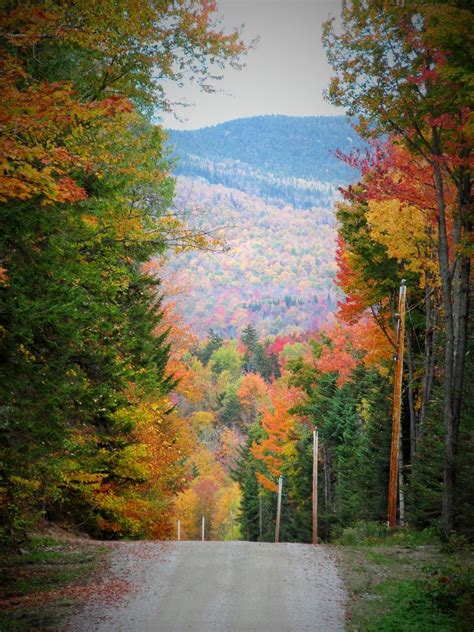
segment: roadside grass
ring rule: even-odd
[[[40,536],[36,536],[27,541],[18,551],[0,551],[0,570],[2,577],[2,584],[0,588],[0,632],[56,632],[72,612],[84,591],[84,585],[103,559],[108,548],[79,539],[70,538],[62,539]]]
[[[337,544],[340,568],[350,594],[346,628],[348,632],[474,632],[474,563],[471,549],[463,542],[460,548],[440,545],[440,543],[420,544],[420,540],[429,540],[427,534],[395,533],[385,537],[372,535],[366,539],[361,537],[358,544],[345,544],[344,533]]]

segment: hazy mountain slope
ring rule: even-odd
[[[204,335],[210,327],[233,337],[251,322],[262,335],[284,333],[301,333],[318,326],[335,307],[337,296],[333,283],[336,267],[334,259],[335,245],[335,224],[332,211],[324,208],[296,209],[289,205],[279,209],[259,198],[219,185],[215,185],[179,176],[177,184],[177,208],[200,208],[198,220],[201,226],[222,226],[229,250],[225,253],[187,252],[173,257],[166,267],[166,274],[173,276],[173,285],[182,285],[184,292],[177,300],[181,312],[197,334]]]
[[[184,157],[190,154],[209,159],[215,162],[221,160],[233,160],[243,162],[260,171],[270,172],[280,176],[322,181],[338,184],[354,176],[354,171],[335,157],[335,150],[362,147],[362,142],[346,119],[341,116],[319,117],[261,116],[234,120],[211,127],[193,131],[170,131],[170,143],[176,146],[176,155]],[[181,168],[178,164],[178,173]]]
[[[354,179],[358,175],[335,157],[336,149],[348,152],[363,145],[343,117],[300,118],[277,116],[271,116],[233,121],[202,130],[171,133],[170,143],[174,143],[175,153],[181,155],[175,170],[177,175],[177,209],[194,209],[191,223],[209,229],[224,227],[223,233],[229,248],[227,253],[188,252],[172,257],[165,271],[183,286],[183,295],[178,300],[180,311],[196,333],[204,335],[210,326],[228,335],[237,335],[249,322],[257,327],[261,335],[299,333],[319,326],[334,309],[339,295],[334,285],[336,234],[333,206],[338,187]]]
[[[262,116],[232,121],[196,131],[170,131],[169,145],[178,159],[175,168],[176,174],[203,178],[211,183],[220,184],[246,192],[252,195],[259,195],[279,206],[290,203],[301,208],[310,208],[314,206],[329,206],[338,186],[352,180],[357,172],[336,157],[336,150],[341,149],[345,152],[363,148],[363,143],[344,117],[308,117]]]

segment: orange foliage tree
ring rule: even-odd
[[[301,395],[297,388],[287,386],[284,382],[273,384],[269,389],[270,403],[262,406],[262,415],[261,424],[263,432],[263,438],[258,442],[254,442],[251,449],[252,456],[263,465],[263,471],[257,472],[257,480],[264,488],[270,491],[276,491],[277,487],[276,481],[281,474],[285,456],[291,451],[291,434],[298,417],[291,413],[291,409],[297,404]]]

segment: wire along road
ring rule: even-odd
[[[70,632],[322,632],[342,632],[344,628],[344,604],[346,595],[332,558],[326,547],[301,544],[252,543],[236,541],[232,542],[185,542],[165,543],[143,542],[118,543],[111,556],[108,567],[97,581],[97,587],[88,603],[66,629]]]

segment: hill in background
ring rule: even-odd
[[[228,246],[227,253],[187,252],[174,257],[166,267],[166,274],[179,279],[184,291],[178,302],[181,313],[197,334],[203,336],[210,327],[233,337],[250,322],[263,335],[300,333],[319,326],[335,308],[339,295],[333,283],[335,272],[335,220],[332,208],[338,188],[357,177],[357,173],[336,157],[337,148],[345,152],[363,148],[362,142],[343,117],[307,117],[265,116],[233,121],[202,130],[170,132],[170,144],[179,160],[176,164],[177,184],[176,207],[190,212],[190,224],[205,230],[221,229]]]
[[[314,206],[330,206],[339,185],[352,181],[358,173],[336,157],[338,148],[346,152],[361,150],[365,146],[348,121],[342,116],[328,117],[261,116],[237,120],[194,131],[169,131],[169,144],[177,161],[174,171],[178,175],[203,178],[211,184],[220,184],[254,195],[260,196],[278,206],[290,204],[300,208],[310,208]]]

